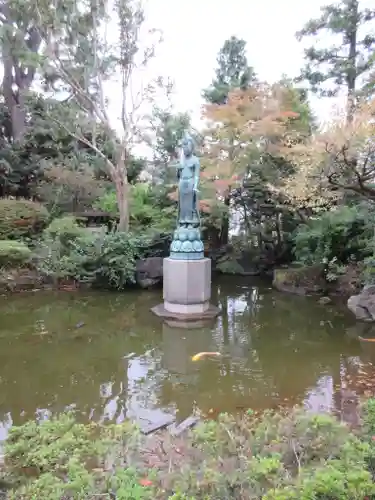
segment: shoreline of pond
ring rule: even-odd
[[[341,281],[339,284],[330,286],[323,282],[319,274],[321,270],[311,269],[306,267],[296,266],[287,266],[280,268],[275,268],[270,272],[265,273],[255,272],[242,272],[230,273],[220,272],[215,269],[212,273],[212,281],[222,278],[227,279],[240,279],[243,281],[248,280],[250,286],[254,281],[266,284],[270,283],[276,290],[290,294],[305,296],[319,296],[328,295],[346,297],[350,296],[353,292],[359,290],[359,286],[357,283],[351,288],[348,287],[343,289]],[[40,273],[34,269],[25,267],[26,268],[4,269],[0,275],[0,293],[11,292],[19,292],[46,289],[62,290],[69,289],[69,291],[78,290],[99,289],[73,279],[52,279]],[[125,289],[149,290],[162,288],[162,276],[159,282],[148,286],[142,286],[136,282],[133,286],[129,286]]]

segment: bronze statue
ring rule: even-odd
[[[199,226],[200,221],[199,217],[198,200],[197,196],[198,192],[200,168],[199,158],[194,155],[194,144],[193,139],[188,135],[185,136],[182,142],[182,153],[180,163],[177,168],[179,203],[178,224],[185,227],[192,226]]]
[[[186,134],[182,142],[180,162],[177,167],[178,189],[178,211],[177,228],[174,233],[171,249],[170,257],[174,259],[187,260],[195,260],[204,258],[204,251],[203,244],[200,238],[200,221],[198,199],[198,193],[200,170],[200,162],[198,157],[194,155],[194,142],[191,136]]]

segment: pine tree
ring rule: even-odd
[[[317,48],[316,43],[305,50],[306,63],[299,80],[308,80],[312,91],[322,96],[335,96],[343,86],[347,88],[347,117],[349,121],[352,119],[354,107],[358,96],[366,89],[367,79],[374,64],[375,36],[371,30],[373,26],[375,17],[375,9],[361,8],[359,0],[340,0],[340,2],[323,7],[319,18],[310,20],[297,34],[297,38],[300,40],[306,37],[316,37],[324,33],[337,38],[337,43],[321,48]]]
[[[248,65],[246,54],[246,41],[233,36],[225,41],[219,52],[217,59],[218,66],[216,70],[216,75],[212,82],[211,86],[203,91],[203,96],[206,101],[213,104],[224,104],[230,91],[239,88],[245,91],[250,85],[256,81],[256,76],[253,68]]]

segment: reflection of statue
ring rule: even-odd
[[[177,228],[174,235],[171,247],[171,259],[178,259],[195,260],[204,258],[203,248],[203,244],[200,238],[200,223],[198,203],[198,191],[200,167],[199,159],[194,154],[194,141],[189,135],[185,135],[182,144],[182,151],[180,163],[177,167],[178,189],[178,213]]]

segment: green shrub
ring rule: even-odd
[[[375,252],[374,254],[370,256],[365,258],[363,262],[363,268],[361,277],[364,284],[374,284],[375,282]]]
[[[139,434],[136,428],[127,423],[117,426],[84,425],[77,423],[72,415],[67,414],[39,424],[31,421],[22,426],[11,428],[5,449],[8,472],[14,486],[7,498],[15,500],[37,500],[41,499],[56,500],[85,500],[99,498],[110,498],[110,494],[119,499],[134,498],[149,498],[149,495],[139,496],[149,492],[139,485],[140,476],[130,467],[121,467],[123,456],[130,457],[132,452],[137,447]],[[113,468],[111,477],[104,478],[103,460],[109,453],[113,453]],[[125,496],[123,491],[133,495]],[[88,467],[89,462],[94,468]]]
[[[215,498],[286,500],[309,500],[313,499],[348,500],[361,500],[375,492],[373,480],[367,466],[367,460],[370,450],[368,445],[350,432],[349,428],[330,415],[311,415],[302,410],[292,410],[287,414],[267,412],[257,418],[250,414],[236,419],[225,414],[219,416],[218,422],[209,421],[199,425],[192,434],[191,448],[200,452],[188,460],[185,467],[175,470],[173,486],[175,491],[187,494],[196,499]],[[190,448],[186,454],[192,453]]]
[[[25,238],[30,238],[42,232],[48,222],[49,214],[47,210],[42,204],[29,200],[4,198],[0,200],[0,239],[9,240],[13,240]]]
[[[153,191],[149,184],[139,183],[131,187],[130,212],[130,220],[133,227],[140,227],[151,228],[157,231],[172,231],[174,228],[176,220],[176,211],[174,207],[167,207],[161,208],[157,203]]]
[[[375,398],[370,398],[372,399],[367,400],[364,405],[362,411],[363,409],[363,424],[362,428],[363,434],[371,443],[375,434]]]
[[[118,215],[118,206],[117,202],[116,193],[114,190],[109,190],[111,191],[108,191],[99,198],[94,204],[94,208],[114,215]]]
[[[369,254],[363,261],[361,277],[364,284],[375,284],[375,236],[369,241],[368,247]]]
[[[46,238],[41,244],[38,252],[39,256],[38,262],[39,270],[44,274],[56,279],[71,279],[79,282],[112,289],[121,290],[128,285],[135,283],[136,260],[142,256],[147,242],[128,233],[118,232],[113,232],[106,234],[99,234],[84,230],[81,234],[77,234],[73,238],[62,241],[61,234]]]
[[[221,257],[217,260],[217,270],[223,274],[240,274],[244,272],[244,268],[240,265],[236,259],[235,255],[223,255],[225,256]]]
[[[10,268],[19,267],[23,266],[29,262],[32,256],[31,250],[23,242],[10,240],[0,240],[0,267],[6,268]]]
[[[121,290],[128,285],[135,283],[136,260],[142,256],[142,241],[129,233],[117,232],[112,232],[107,234],[93,234],[76,240],[73,251],[71,252],[70,257],[77,265],[77,269],[75,278],[79,281],[83,282],[87,282],[97,286],[112,288],[117,290]]]
[[[369,242],[372,240],[374,232],[373,225],[373,216],[365,207],[353,207],[343,206],[329,212],[324,213],[320,218],[310,220],[308,224],[300,226],[294,235],[294,240],[295,246],[294,251],[297,261],[305,265],[310,265],[322,263],[328,264],[333,263],[337,265],[345,264],[351,260],[360,261],[364,259],[369,253]]]
[[[176,219],[176,211],[175,207],[165,207],[161,208],[158,204],[152,189],[148,184],[142,183],[129,186],[130,192],[130,201],[129,206],[130,220],[130,224],[133,229],[141,227],[145,229],[151,229],[155,232],[165,232],[172,231],[175,225]],[[118,211],[116,195],[115,191],[109,191],[96,202],[95,206],[99,209],[118,216]]]
[[[244,416],[235,418],[225,414],[220,415],[217,422],[206,421],[198,425],[196,429],[176,441],[167,432],[158,436],[155,450],[159,450],[161,440],[163,454],[151,454],[150,443],[129,423],[118,425],[78,424],[72,416],[66,415],[39,424],[31,422],[11,430],[5,449],[5,460],[8,476],[16,484],[8,497],[15,500],[47,498],[54,500],[94,500],[94,498],[143,499],[147,498],[185,500],[227,499],[240,500],[361,500],[373,498],[375,491],[368,460],[372,453],[367,431],[373,432],[371,426],[355,434],[345,425],[328,415],[311,415],[300,409],[293,409],[286,414],[267,412],[257,417],[250,411]],[[110,451],[111,467],[104,468],[100,465]],[[150,473],[150,462],[153,458],[157,460],[155,471]],[[373,420],[373,402],[365,417]]]
[[[51,239],[57,241],[64,247],[68,247],[73,241],[87,233],[86,229],[81,227],[77,222],[76,218],[72,216],[66,216],[54,219],[44,231],[44,235],[45,239]]]
[[[78,263],[72,259],[71,255],[76,249],[75,244],[76,240],[85,238],[88,233],[87,229],[80,227],[74,217],[70,216],[63,217],[54,219],[44,231],[43,236],[36,250],[36,259],[38,270],[43,274],[57,281],[61,279],[76,279]]]

